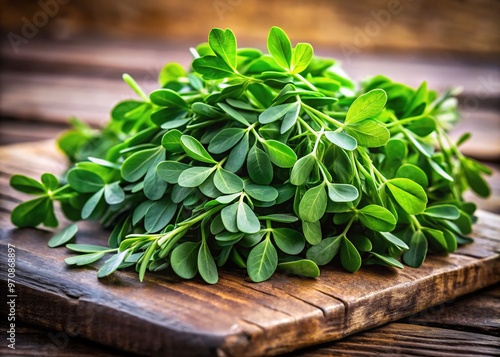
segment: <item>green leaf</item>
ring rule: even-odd
[[[93,193],[98,191],[104,187],[105,183],[103,179],[97,174],[91,171],[74,168],[69,171],[67,177],[68,182],[71,187],[75,190],[79,192],[86,193]]]
[[[327,183],[328,193],[329,198],[334,202],[351,202],[355,200],[359,197],[359,193],[356,187],[352,185],[348,184]]]
[[[390,137],[390,134],[387,128],[381,123],[375,120],[371,119],[367,119],[362,121],[358,121],[353,124],[346,125],[345,130],[348,134],[355,138],[358,144],[359,145],[367,147],[379,147],[385,145],[388,141]]]
[[[92,253],[106,251],[110,249],[109,247],[100,246],[87,244],[67,244],[66,247],[67,248],[73,251],[77,252],[88,253]]]
[[[403,269],[404,267],[400,262],[393,257],[387,255],[379,254],[371,251],[372,257],[374,257],[384,265],[389,266],[397,267],[398,268]]]
[[[50,173],[43,173],[41,177],[41,181],[47,190],[48,191],[54,191],[58,189],[59,187],[59,181],[56,176]]]
[[[264,151],[255,146],[250,149],[248,153],[247,164],[247,170],[250,177],[255,183],[263,185],[269,185],[273,178],[273,170],[270,158]]]
[[[299,215],[302,220],[309,222],[315,222],[321,219],[326,211],[327,203],[327,196],[323,183],[310,189],[305,193],[300,202],[299,207]]]
[[[236,221],[238,230],[242,232],[250,234],[257,233],[260,229],[260,223],[257,217],[251,208],[245,202],[241,201],[238,203]]]
[[[106,261],[104,265],[99,269],[98,274],[97,273],[98,278],[102,278],[110,275],[115,271],[116,271],[121,264],[125,258],[128,252],[127,250],[123,251],[123,252],[116,254]]]
[[[210,155],[199,141],[193,137],[188,135],[183,135],[181,138],[181,144],[183,148],[187,155],[196,160],[201,162],[210,163],[214,164],[217,163]]]
[[[104,187],[104,194],[105,200],[109,205],[118,204],[124,201],[125,197],[125,193],[119,184],[119,181],[109,184]]]
[[[210,80],[214,80],[226,78],[232,76],[235,72],[224,61],[218,57],[210,55],[195,59],[192,64],[193,69],[198,73],[202,75],[204,79]]]
[[[417,135],[421,137],[425,137],[425,136],[429,135],[436,130],[436,122],[434,118],[427,116],[423,116],[425,117],[420,117],[420,118],[411,122],[407,127],[407,129],[411,131]]]
[[[429,157],[428,162],[433,170],[440,176],[447,180],[448,181],[452,182],[454,181],[453,177],[448,174],[442,167],[430,158]]]
[[[184,69],[180,64],[176,63],[167,63],[161,70],[159,74],[158,81],[159,85],[162,87],[171,82],[176,82],[179,78],[186,77],[187,75]]]
[[[290,108],[290,109],[285,115],[282,121],[282,123],[280,129],[280,134],[284,134],[287,132],[295,125],[300,112],[300,105],[297,101],[294,106]]]
[[[181,173],[191,167],[186,164],[174,161],[164,161],[157,165],[157,172],[160,178],[161,178],[168,183],[173,184],[177,184],[178,180]]]
[[[309,248],[306,253],[306,257],[314,262],[320,266],[328,264],[337,254],[339,250],[341,243],[343,240],[343,236],[336,236],[323,239],[320,243]]]
[[[106,188],[103,188],[96,192],[87,200],[82,209],[81,214],[82,219],[88,219],[92,214],[101,200],[104,195],[105,189]]]
[[[231,194],[243,191],[244,184],[240,177],[231,172],[221,168],[219,168],[215,171],[214,180],[214,184],[218,190],[225,194]]]
[[[151,200],[157,200],[161,198],[164,194],[167,188],[167,184],[158,174],[155,166],[151,166],[146,175],[143,182],[143,191],[146,197]],[[107,202],[111,204],[108,200]]]
[[[22,175],[13,175],[10,179],[10,185],[15,189],[21,192],[29,194],[38,195],[44,194],[46,191],[45,187],[39,182],[29,177]]]
[[[290,183],[294,185],[299,186],[305,184],[309,178],[316,162],[316,157],[312,154],[308,154],[297,160],[292,169],[290,176]]]
[[[303,235],[299,232],[293,229],[289,228],[275,228],[271,231],[275,242],[279,249],[285,253],[292,255],[296,255],[300,253],[304,249],[305,245],[305,239]]]
[[[259,122],[262,124],[267,124],[278,120],[282,118],[289,112],[293,112],[295,113],[300,106],[299,102],[295,102],[291,103],[283,104],[269,107],[259,115]]]
[[[239,205],[238,201],[222,209],[221,214],[221,216],[222,222],[227,231],[235,233],[240,231],[237,225],[237,216]]]
[[[212,139],[208,147],[208,151],[214,154],[220,154],[234,147],[241,139],[245,135],[246,131],[240,128],[227,128],[218,132]]]
[[[314,245],[316,245],[320,243],[322,239],[322,234],[321,225],[319,221],[314,222],[310,222],[302,221],[302,228],[305,238],[309,244]]]
[[[314,51],[313,53],[313,48],[310,44],[306,43],[298,43],[292,51],[292,56],[290,70],[291,68],[291,73],[299,73],[305,70],[309,65],[313,57]]]
[[[343,149],[350,151],[355,150],[357,146],[357,142],[355,138],[348,134],[342,131],[343,132],[331,131],[326,131],[324,135],[329,141]]]
[[[131,182],[135,182],[142,178],[148,171],[152,166],[156,166],[160,162],[165,159],[165,150],[161,146],[153,148],[150,149],[142,150],[133,154],[125,160],[122,166],[121,171],[122,176],[126,181]]]
[[[448,204],[437,204],[439,205],[434,205],[427,208],[423,213],[425,215],[430,217],[450,220],[454,220],[460,218],[460,213],[459,209],[455,206]]]
[[[144,220],[144,224],[146,231],[150,233],[154,233],[164,229],[171,220],[175,214],[177,209],[177,205],[171,202],[167,197],[163,199],[155,202],[148,210],[145,216]]]
[[[398,168],[396,173],[396,177],[401,178],[406,178],[411,180],[415,182],[424,188],[428,187],[429,183],[426,173],[420,168],[414,165],[410,164],[404,164]]]
[[[184,99],[176,92],[172,90],[168,89],[159,89],[151,92],[150,97],[151,102],[159,106],[172,107],[180,108],[184,109],[188,108],[188,106]]]
[[[288,146],[276,140],[268,140],[261,142],[272,163],[279,167],[284,168],[290,168],[294,165],[297,160],[297,157],[294,151]]]
[[[232,68],[236,68],[237,62],[237,45],[236,38],[233,32],[229,29],[223,30],[219,28],[214,28],[210,31],[208,40],[210,46],[214,53]]]
[[[166,151],[175,153],[183,151],[181,143],[181,138],[182,134],[179,130],[175,129],[172,129],[163,135],[162,140],[162,145]]]
[[[263,216],[259,216],[260,221],[261,220],[266,220],[283,223],[293,223],[298,221],[298,217],[288,214],[270,214]]]
[[[395,228],[397,221],[391,212],[387,209],[381,206],[372,204],[364,207],[358,211],[358,216],[362,224],[368,228],[375,231],[383,232],[387,232],[391,231]]]
[[[441,253],[447,252],[448,248],[447,245],[446,240],[442,231],[435,229],[424,227],[423,226],[422,231],[426,237],[432,251],[436,252]]]
[[[477,169],[475,169],[467,160],[465,165],[462,165],[462,169],[466,179],[470,187],[475,193],[481,197],[486,198],[490,196],[491,192],[490,188],[486,182],[479,173]]]
[[[184,279],[191,279],[197,274],[198,270],[198,266],[197,262],[198,256],[198,249],[199,243],[193,242],[184,242],[177,246],[172,252],[170,256],[170,263],[175,273],[179,276]]]
[[[269,279],[276,269],[278,264],[278,257],[277,252],[270,239],[268,237],[251,250],[247,260],[247,271],[249,276],[253,282],[261,282]]]
[[[103,252],[96,252],[92,253],[80,255],[79,255],[67,258],[65,258],[65,262],[69,265],[73,265],[82,266],[90,264],[102,258],[107,253]]]
[[[405,178],[393,178],[385,183],[399,205],[408,213],[414,215],[422,213],[426,208],[427,200],[427,196],[423,188],[415,182]]]
[[[253,184],[246,184],[245,187],[245,191],[248,195],[257,200],[265,202],[271,202],[277,199],[279,193],[274,187],[270,186],[261,185]]]
[[[344,237],[342,240],[340,251],[340,258],[342,266],[348,271],[353,272],[357,271],[361,266],[362,261],[358,251],[354,245],[346,238]]]
[[[198,270],[200,274],[204,281],[210,284],[215,284],[218,280],[218,276],[217,267],[207,244],[203,241],[199,249],[197,260],[197,264]]]
[[[400,249],[409,249],[408,245],[403,241],[394,235],[388,232],[380,232],[380,234],[384,239],[385,240],[391,244],[399,248]]]
[[[284,31],[278,27],[272,27],[269,33],[267,41],[267,47],[269,52],[275,60],[282,68],[287,69],[291,68],[292,58],[292,47],[290,41],[288,37]]]
[[[78,231],[78,227],[76,224],[72,224],[67,227],[59,232],[50,239],[48,243],[48,246],[52,248],[60,246],[65,244],[69,241],[75,236]]]
[[[225,231],[221,233],[220,233],[215,236],[215,238],[219,246],[224,247],[222,246],[227,246],[232,245],[236,243],[242,239],[244,235],[245,234],[241,232],[235,233]]]
[[[305,259],[298,259],[300,260],[289,261],[278,264],[277,268],[282,270],[288,273],[306,277],[315,278],[320,276],[320,272],[319,268],[316,263],[311,260]]]
[[[140,264],[138,274],[139,272],[139,280],[142,282],[144,278],[147,267],[149,266],[150,260],[157,247],[157,240],[154,240],[141,257],[140,260]]]
[[[214,170],[214,167],[190,167],[181,173],[178,178],[178,184],[183,187],[197,187],[203,184]],[[232,193],[234,192],[229,192]]]
[[[234,119],[240,123],[246,126],[250,126],[250,124],[245,116],[237,110],[229,105],[225,103],[218,103],[218,105],[229,117]]]
[[[423,232],[419,230],[419,231],[414,232],[411,238],[409,246],[409,250],[403,254],[403,261],[408,265],[415,268],[420,266],[423,262],[427,253],[428,245],[427,240]]]
[[[363,121],[366,119],[372,118],[378,115],[382,111],[386,104],[387,100],[387,95],[385,91],[381,89],[374,89],[364,94],[355,99],[349,108],[346,117],[345,124],[351,125],[355,123]]]
[[[249,149],[249,136],[247,132],[240,141],[231,151],[224,167],[227,171],[236,172],[242,167],[246,160]]]

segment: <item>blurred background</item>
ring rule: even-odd
[[[123,72],[130,73],[147,92],[156,89],[157,73],[166,62],[177,61],[187,66],[191,59],[188,48],[206,40],[209,30],[213,27],[231,28],[236,34],[240,46],[254,46],[265,50],[266,37],[271,25],[280,26],[288,33],[293,43],[305,41],[313,45],[317,54],[334,57],[341,61],[349,74],[356,79],[381,73],[415,87],[425,79],[431,88],[442,90],[452,87],[463,87],[459,102],[464,117],[452,134],[456,137],[465,131],[473,131],[473,139],[463,147],[466,153],[496,169],[490,180],[494,193],[492,200],[480,202],[483,208],[499,212],[500,181],[498,171],[500,159],[500,0],[376,0],[354,1],[326,0],[309,1],[297,0],[209,0],[205,1],[165,0],[42,0],[36,1],[0,0],[1,19],[0,120],[0,145],[54,138],[68,126],[68,118],[75,116],[97,127],[109,120],[109,111],[117,101],[134,97],[134,93],[120,80]]]

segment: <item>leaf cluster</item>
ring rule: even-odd
[[[311,45],[302,42],[293,46],[283,30],[273,26],[267,40],[268,54],[253,48],[239,48],[232,30],[212,29],[207,42],[191,50],[195,58],[189,72],[176,62],[165,65],[159,76],[160,88],[147,95],[129,75],[123,78],[138,93],[139,99],[122,101],[111,110],[111,122],[102,131],[94,132],[77,121],[74,129],[60,137],[59,146],[74,163],[61,182],[51,174],[43,174],[40,182],[17,174],[11,178],[11,185],[18,190],[38,197],[18,205],[11,215],[16,226],[57,226],[53,202],[59,202],[63,213],[71,220],[95,220],[112,229],[107,246],[67,243],[76,235],[76,224],[66,228],[50,240],[49,246],[65,245],[77,255],[66,258],[67,264],[86,265],[105,259],[98,272],[100,278],[120,269],[134,265],[141,281],[146,271],[169,269],[181,278],[192,279],[198,274],[208,283],[217,283],[219,268],[230,263],[246,270],[255,283],[268,279],[277,270],[316,278],[320,273],[318,266],[336,264],[353,273],[364,263],[403,268],[402,262],[413,267],[420,266],[429,251],[440,253],[453,252],[459,243],[469,243],[475,205],[464,201],[463,193],[469,188],[484,198],[490,194],[483,177],[490,170],[462,154],[458,147],[468,136],[453,143],[446,132],[456,116],[456,103],[452,91],[439,95],[424,83],[416,90],[382,76],[373,77],[359,84],[352,81],[334,60],[315,56]]]

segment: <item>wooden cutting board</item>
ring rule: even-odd
[[[251,356],[274,355],[291,351],[307,346],[338,339],[350,334],[396,320],[500,281],[500,217],[486,212],[478,212],[479,219],[474,228],[475,243],[459,248],[456,253],[445,256],[430,256],[419,270],[407,267],[403,270],[381,267],[366,267],[352,275],[335,266],[324,267],[318,279],[308,279],[278,273],[265,283],[251,283],[240,269],[222,270],[218,284],[211,286],[196,278],[190,281],[183,281],[166,272],[147,274],[144,282],[140,284],[134,271],[121,271],[105,279],[98,280],[96,276],[97,267],[71,268],[63,260],[71,254],[66,248],[50,249],[46,241],[53,235],[49,231],[30,229],[13,229],[8,214],[24,196],[7,186],[10,175],[20,173],[37,176],[46,171],[63,172],[66,164],[51,142],[8,146],[0,148],[0,265],[6,266],[8,244],[14,245],[16,253],[16,318],[41,326],[63,331],[66,337],[79,336],[126,351],[150,355],[177,356]],[[79,243],[105,244],[108,234],[93,223],[81,223],[77,239]],[[5,283],[6,273],[0,279]]]

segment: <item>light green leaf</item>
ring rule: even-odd
[[[305,70],[309,65],[313,57],[314,52],[313,48],[310,44],[306,43],[298,43],[292,51],[292,57],[290,69],[291,69],[291,73],[299,73]]]
[[[69,241],[75,236],[78,231],[78,227],[76,224],[72,224],[67,227],[55,235],[49,240],[48,245],[51,248],[60,246],[68,242]]]
[[[150,97],[151,102],[157,105],[167,107],[174,107],[186,109],[188,106],[184,99],[176,92],[172,90],[168,89],[159,89],[151,92]]]
[[[454,220],[460,218],[460,211],[456,206],[448,204],[437,204],[439,205],[434,205],[427,208],[423,213],[425,215],[430,217],[450,220]]]
[[[386,92],[382,89],[374,89],[358,97],[351,105],[348,110],[346,118],[345,123],[351,125],[358,122],[377,116],[381,112],[385,106],[387,101],[387,96]]]
[[[213,163],[213,164],[217,163],[210,155],[199,141],[193,137],[188,135],[182,135],[180,141],[181,139],[181,144],[183,148],[187,155],[196,160],[202,162],[209,163]]]
[[[91,253],[74,256],[67,258],[65,258],[65,262],[69,265],[73,265],[82,266],[90,264],[102,258],[107,253],[103,252],[95,252]]]
[[[334,202],[351,202],[355,200],[359,197],[359,193],[356,187],[352,185],[348,184],[327,183],[328,193],[329,198]]]
[[[385,183],[399,205],[408,213],[414,215],[422,213],[426,208],[427,200],[427,196],[423,188],[415,182],[405,178],[393,178]]]
[[[231,77],[234,73],[233,69],[228,65],[221,58],[214,56],[210,55],[195,59],[192,64],[193,70],[202,75],[204,79],[211,80],[223,79],[224,78]]]
[[[261,185],[253,184],[246,184],[245,187],[245,191],[248,195],[257,200],[265,202],[271,202],[275,200],[278,196],[278,191],[274,187],[270,186]]]
[[[282,68],[287,69],[291,68],[292,54],[292,47],[290,41],[288,37],[284,31],[278,27],[272,27],[269,33],[267,41],[267,47],[269,52],[275,60]]]
[[[357,142],[355,138],[348,134],[342,131],[343,132],[331,131],[326,131],[324,135],[329,141],[343,149],[350,151],[355,150],[357,146]]]
[[[367,119],[362,121],[358,121],[353,124],[346,125],[345,130],[350,136],[354,137],[359,145],[367,147],[378,147],[382,146],[386,144],[390,138],[390,133],[386,127],[381,123],[375,120],[371,119]]]
[[[368,228],[375,231],[383,232],[387,232],[391,231],[395,228],[397,221],[393,214],[387,209],[381,206],[372,204],[364,207],[358,211],[358,216],[362,224]]]
[[[236,68],[237,62],[237,45],[236,38],[233,32],[229,29],[223,30],[219,28],[214,28],[210,31],[208,40],[210,46],[214,53],[232,68]]]

